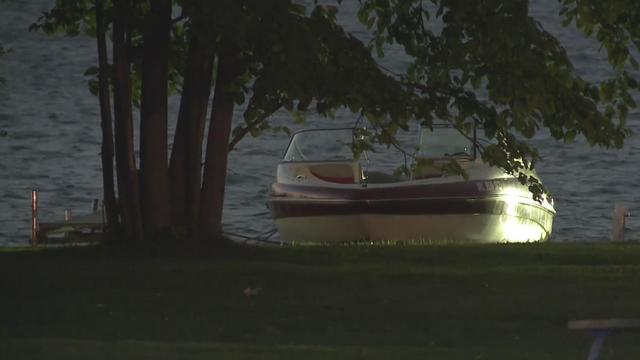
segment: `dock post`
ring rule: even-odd
[[[613,218],[613,224],[612,235],[611,240],[615,242],[621,242],[625,241],[625,233],[626,218],[631,215],[626,204],[621,202],[616,202],[614,207]]]
[[[31,237],[30,241],[32,246],[38,246],[38,191],[35,189],[31,191]]]

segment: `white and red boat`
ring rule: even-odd
[[[268,205],[282,240],[286,242],[311,243],[364,241],[473,242],[479,243],[544,241],[550,237],[555,210],[550,201],[536,202],[527,188],[511,175],[482,162],[478,153],[475,136],[465,137],[453,127],[439,126],[422,130],[418,156],[429,160],[432,165],[403,178],[394,176],[392,168],[387,166],[386,171],[371,171],[376,164],[366,160],[354,160],[353,153],[354,128],[306,130],[298,132],[292,137],[283,159],[277,167],[276,182],[272,184]],[[461,175],[447,175],[437,164],[449,163],[453,160],[465,170],[468,176],[467,181]]]

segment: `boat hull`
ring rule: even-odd
[[[527,218],[503,214],[436,214],[414,215],[370,214],[353,215],[295,217],[276,219],[275,223],[283,241],[294,243],[334,243],[358,241],[387,242],[445,243],[490,243],[546,241],[552,229]]]
[[[510,180],[460,182],[441,184],[413,184],[406,186],[383,186],[375,188],[329,188],[274,184],[268,204],[282,240],[287,242],[312,243],[363,241],[381,242],[388,241],[441,242],[466,242],[483,243],[543,241],[549,238],[555,213],[551,204],[535,202],[527,189]]]

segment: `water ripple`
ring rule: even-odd
[[[87,80],[82,74],[86,68],[96,63],[94,40],[81,37],[69,38],[62,36],[47,37],[40,33],[27,32],[27,27],[43,12],[50,8],[55,0],[4,1],[0,15],[0,41],[15,51],[2,59],[1,75],[6,79],[6,85],[0,87],[0,129],[8,133],[0,138],[0,244],[9,245],[25,244],[29,233],[29,196],[31,189],[38,188],[40,192],[42,218],[59,220],[67,207],[82,212],[89,207],[91,199],[101,197],[99,116],[97,101],[87,90]],[[539,173],[555,198],[558,212],[553,237],[554,241],[580,240],[601,241],[609,239],[614,202],[627,202],[635,215],[640,207],[639,179],[637,171],[640,155],[640,108],[629,113],[629,123],[635,133],[620,151],[590,149],[581,138],[573,144],[563,144],[542,133],[532,141],[540,150],[545,161],[539,165]],[[288,141],[286,135],[265,133],[260,139],[245,138],[230,156],[228,186],[224,218],[225,227],[231,231],[253,235],[263,233],[274,226],[264,205],[276,166]],[[585,38],[574,28],[563,28],[557,18],[558,3],[553,0],[532,0],[532,14],[565,45],[578,73],[587,80],[598,82],[612,76],[605,54],[594,40]],[[348,30],[366,40],[368,35],[364,28],[355,21],[355,3],[344,2],[340,18]],[[308,123],[312,127],[353,125],[353,116],[339,112],[335,120],[310,117]],[[383,65],[396,69],[406,68],[407,60],[397,48],[390,48]],[[629,220],[627,237],[640,240],[640,217],[633,215]],[[274,125],[291,125],[290,117],[282,110],[272,118]],[[175,119],[179,101],[174,97],[170,103],[170,118]],[[235,109],[236,124],[240,124],[243,109]]]

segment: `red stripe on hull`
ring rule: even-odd
[[[427,214],[504,214],[508,205],[503,190],[509,187],[520,186],[516,179],[502,179],[487,181],[473,181],[452,183],[383,187],[351,187],[337,188],[287,184],[273,184],[272,193],[268,205],[275,219],[291,217],[368,214],[395,214],[404,215]],[[552,214],[552,212],[541,205],[534,204],[529,197],[521,196],[517,202],[529,208]],[[508,202],[514,202],[514,194],[510,193]]]
[[[275,219],[293,217],[338,215],[373,214],[392,214],[405,215],[428,214],[504,214],[506,207],[505,201],[497,199],[442,198],[380,200],[353,200],[345,201],[337,200],[333,201],[329,200],[296,199],[273,198],[269,200],[268,205]]]

